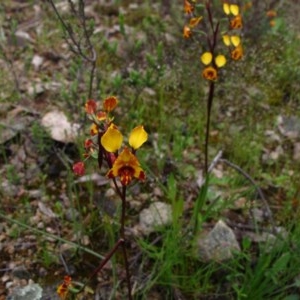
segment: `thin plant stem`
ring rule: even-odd
[[[74,5],[72,1],[68,1],[71,6],[71,10],[79,19],[81,23],[81,27],[83,31],[84,39],[86,43],[88,50],[88,54],[87,56],[85,48],[82,44],[81,39],[76,38],[72,26],[67,23],[62,17],[57,9],[56,5],[54,4],[53,0],[48,0],[54,12],[62,26],[67,35],[65,39],[70,48],[71,51],[82,58],[89,63],[90,63],[91,67],[89,80],[88,87],[88,99],[92,99],[93,95],[93,85],[95,78],[96,63],[97,59],[97,54],[95,49],[91,41],[89,33],[87,29],[86,19],[84,11],[85,5],[83,0],[79,0],[79,11],[77,15]]]
[[[113,178],[113,182],[117,192],[120,197],[122,201],[122,209],[120,219],[120,230],[119,232],[120,238],[114,246],[112,250],[106,255],[104,259],[100,264],[94,271],[90,276],[85,285],[101,270],[113,255],[120,246],[122,247],[122,255],[123,255],[126,274],[126,279],[128,291],[128,300],[132,300],[131,290],[130,274],[129,269],[129,265],[126,248],[125,239],[125,228],[126,206],[126,186],[123,186],[121,191],[118,185],[115,178]]]
[[[115,188],[117,193],[121,199],[122,203],[122,209],[120,219],[120,227],[119,234],[120,238],[119,240],[114,247],[114,252],[110,251],[108,255],[109,256],[111,257],[120,245],[122,246],[122,253],[123,255],[126,274],[126,279],[128,290],[128,300],[132,300],[131,291],[131,287],[129,267],[128,259],[126,250],[125,239],[125,229],[126,207],[126,185],[123,185],[121,190],[117,183],[116,178],[112,178]],[[105,257],[105,262],[103,265],[103,261],[97,268],[91,276],[90,278],[91,278],[102,268],[109,259],[110,258]],[[98,137],[99,149],[99,157],[103,150],[101,147],[101,137],[99,133]],[[98,159],[99,169],[101,168],[102,162],[102,153],[101,155],[101,159],[100,161],[98,156]],[[107,156],[107,152],[106,155],[106,160],[110,166],[108,167],[112,167],[110,160]],[[122,243],[118,243],[121,239]]]
[[[91,57],[87,56],[82,49],[81,42],[76,40],[72,27],[64,21],[57,9],[56,5],[54,4],[53,0],[48,0],[55,14],[59,20],[65,32],[67,32],[68,36],[72,43],[66,39],[66,41],[70,47],[71,51],[75,53],[75,54],[79,54],[81,57],[89,62],[92,62],[96,60],[96,56],[95,58],[96,53],[92,51],[92,53]],[[83,29],[84,29],[85,39],[90,49],[92,49],[92,46],[90,42],[89,37],[87,33],[85,26]],[[85,23],[81,23],[83,24],[81,25],[86,26]]]
[[[120,232],[120,236],[124,241],[125,242],[121,244],[124,261],[126,274],[126,278],[128,290],[128,299],[131,300],[132,300],[131,291],[131,285],[130,278],[129,265],[127,255],[125,240],[125,226],[126,206],[126,186],[123,186],[122,193],[122,209],[120,223],[121,223]]]
[[[120,237],[124,239],[125,239],[125,221],[126,205],[126,186],[123,186],[122,191],[121,197],[122,201],[122,210],[120,220],[121,227],[120,228]]]
[[[128,292],[128,299],[131,300],[132,300],[131,289],[132,291],[131,286],[130,278],[129,265],[127,255],[126,246],[125,242],[121,244],[122,250],[123,255],[124,259],[126,273],[126,277]]]
[[[94,59],[91,63],[91,67],[89,83],[88,94],[88,99],[92,99],[93,97],[93,84],[95,75],[96,63],[96,59]],[[94,49],[92,50],[94,54],[93,56],[96,57],[95,51]]]
[[[115,188],[120,198],[123,199],[122,197],[123,197],[122,191],[120,189],[115,178],[112,178]]]
[[[121,198],[122,202],[122,210],[120,218],[120,222],[121,226],[119,232],[120,238],[114,246],[110,251],[105,257],[98,267],[95,269],[86,282],[81,290],[85,287],[88,282],[101,270],[114,254],[121,245],[122,248],[122,252],[124,260],[125,267],[126,273],[126,278],[128,290],[128,300],[132,300],[131,291],[130,274],[129,270],[129,266],[126,249],[125,240],[125,228],[126,206],[126,186],[123,186],[122,191],[120,189],[117,184],[117,183],[114,177],[113,181],[116,188],[117,192]]]
[[[208,174],[208,152],[209,140],[210,122],[211,112],[214,94],[214,87],[215,83],[212,81],[210,81],[209,91],[207,103],[207,114],[206,127],[205,146],[205,176],[209,175]]]
[[[84,285],[82,289],[83,289],[90,280],[102,269],[114,254],[117,250],[121,244],[124,244],[124,239],[120,238],[114,246],[105,257],[100,264],[93,272],[88,279]]]
[[[206,126],[205,147],[205,176],[208,176],[208,153],[209,139],[210,123],[211,111],[213,102],[214,94],[214,89],[215,85],[214,81],[210,81],[209,86],[209,92],[207,102],[207,117]],[[214,28],[214,24],[209,1],[207,1],[206,4],[206,9],[208,14],[209,22],[211,27],[212,33],[212,37],[207,36],[208,45],[212,54],[214,54],[215,49],[217,40],[217,37],[219,29],[219,21]]]

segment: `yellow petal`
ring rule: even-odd
[[[204,65],[207,65],[211,63],[212,59],[212,57],[213,57],[211,52],[206,52],[201,55],[201,60]]]
[[[116,127],[116,126],[112,124],[103,135],[101,138],[101,143],[105,150],[109,152],[115,152],[121,147],[123,139],[123,137],[121,133]]]
[[[223,10],[227,16],[228,15],[230,14],[230,7],[228,3],[224,3],[223,6]]]
[[[147,140],[148,139],[148,135],[143,126],[140,125],[140,126],[135,127],[131,132],[130,136],[129,137],[129,143],[132,148],[136,150],[137,149],[141,147]]]
[[[236,48],[241,42],[241,40],[239,36],[231,36],[231,42]]]
[[[222,67],[226,64],[226,59],[224,55],[219,55],[215,58],[215,62],[217,66],[217,67],[221,68]]]
[[[223,35],[223,41],[226,46],[230,46],[231,44],[230,36],[228,35]]]
[[[235,16],[237,16],[239,13],[239,6],[235,4],[231,4],[230,7],[230,12]]]

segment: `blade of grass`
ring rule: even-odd
[[[35,233],[49,237],[61,242],[68,244],[77,248],[78,249],[90,254],[98,258],[103,259],[105,257],[97,253],[92,250],[82,246],[70,241],[64,239],[60,237],[32,227],[18,221],[10,218],[0,213],[0,217],[1,217],[5,220],[18,225],[19,226],[30,230]]]

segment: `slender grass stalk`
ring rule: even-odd
[[[52,238],[56,240],[70,245],[77,248],[78,249],[90,254],[98,258],[102,259],[106,258],[105,257],[97,253],[92,250],[65,239],[55,235],[35,228],[18,221],[14,219],[8,217],[1,213],[0,212],[0,217],[1,217],[7,221],[18,225],[19,226],[27,229],[38,234]]]
[[[195,235],[198,231],[199,227],[199,222],[198,218],[199,214],[205,203],[207,196],[208,187],[209,183],[209,174],[208,172],[205,178],[205,181],[197,197],[193,211],[192,222],[193,228],[193,232]]]

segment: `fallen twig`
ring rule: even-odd
[[[223,154],[223,150],[220,150],[215,157],[211,163],[208,168],[207,173],[206,175],[210,173],[211,173],[211,172],[214,168],[216,165],[220,160]],[[207,176],[206,176],[200,181],[199,186],[200,188],[205,184]]]

